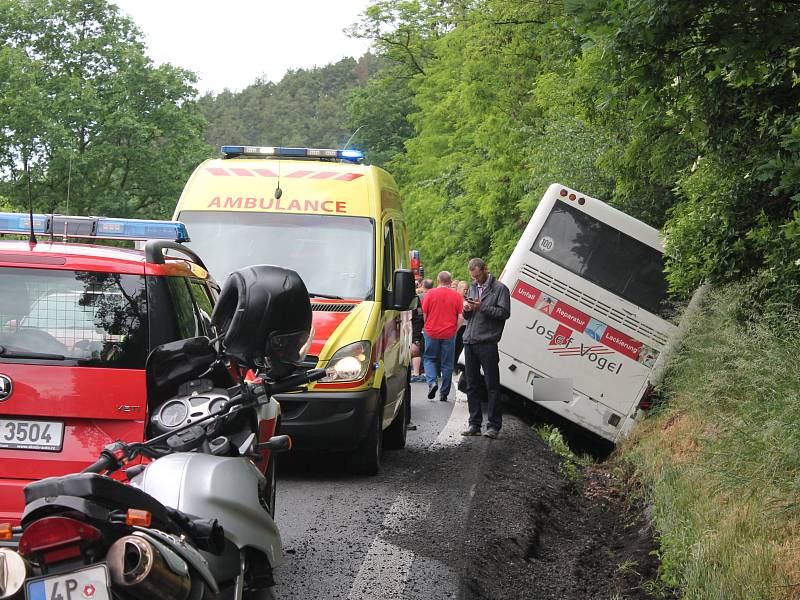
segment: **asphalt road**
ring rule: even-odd
[[[412,422],[418,430],[409,432],[405,450],[384,451],[382,472],[376,477],[358,477],[348,473],[337,456],[298,459],[294,457],[279,464],[276,521],[282,533],[286,561],[276,572],[276,596],[281,599],[440,599],[458,598],[461,583],[462,549],[471,503],[488,445],[494,442],[485,438],[464,438],[459,435],[467,420],[466,398],[453,387],[450,402],[428,401],[425,383],[412,384]]]

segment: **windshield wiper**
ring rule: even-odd
[[[64,355],[32,352],[21,350],[13,350],[7,347],[0,346],[0,356],[8,358],[25,358],[32,359],[55,360],[67,360]]]
[[[336,299],[340,300],[343,299],[341,296],[314,292],[309,292],[309,297],[312,298],[316,297],[317,298]]]

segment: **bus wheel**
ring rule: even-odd
[[[408,416],[409,415],[411,390],[409,381],[407,381],[403,396],[401,406],[390,426],[385,430],[383,443],[387,449],[400,449],[404,448],[406,444]]]
[[[358,474],[371,476],[377,474],[380,470],[383,437],[382,424],[383,402],[381,401],[375,414],[368,433],[366,437],[359,447],[352,455],[350,463],[352,471]]]

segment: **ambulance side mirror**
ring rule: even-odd
[[[412,303],[416,296],[416,292],[414,279],[412,271],[407,269],[396,269],[393,275],[393,286],[391,296],[391,300],[388,307],[393,310],[399,310],[403,311],[412,309]]]

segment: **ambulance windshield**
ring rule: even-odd
[[[298,272],[309,291],[336,298],[370,300],[374,295],[374,226],[371,219],[364,217],[274,213],[199,211],[185,211],[180,213],[179,220],[186,224],[192,241],[188,245],[201,256],[214,277],[222,283],[233,270],[255,264],[273,264],[289,268]]]

